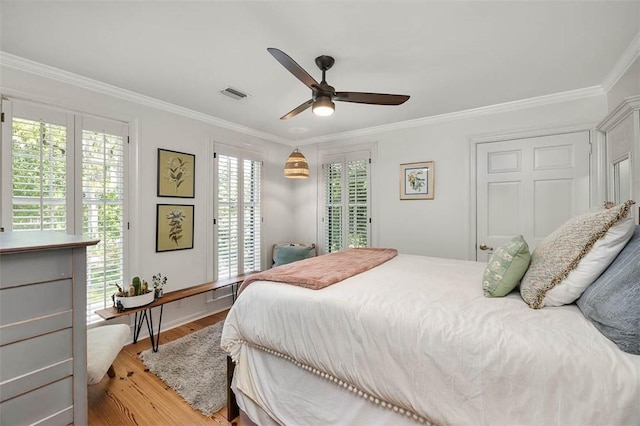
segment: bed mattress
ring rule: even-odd
[[[268,392],[274,372],[261,374],[256,354],[264,353],[300,370],[301,374],[317,376],[335,390],[333,397],[338,402],[346,391],[377,410],[381,407],[399,419],[436,424],[545,425],[640,424],[640,357],[623,352],[595,329],[575,305],[533,310],[524,303],[517,292],[503,298],[485,298],[482,291],[483,263],[400,254],[395,258],[373,269],[320,290],[312,290],[276,282],[255,282],[242,293],[227,316],[221,343],[236,362],[236,389],[275,417],[281,415],[268,408],[293,404],[292,412],[304,413],[303,419],[274,418],[275,422],[285,424],[322,424],[313,421],[313,411],[332,410],[338,405],[324,406],[296,386],[302,382],[294,378]],[[298,401],[278,394],[288,386],[296,390]]]

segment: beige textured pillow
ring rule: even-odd
[[[633,201],[630,200],[622,204],[606,209],[588,212],[570,219],[543,240],[532,253],[530,265],[522,280],[520,287],[521,296],[530,307],[537,309],[547,306],[557,306],[574,302],[584,291],[606,268],[615,258],[633,234],[633,222],[629,214]]]

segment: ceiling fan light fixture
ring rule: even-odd
[[[284,170],[284,174],[285,178],[304,179],[309,177],[309,170],[308,163],[306,159],[302,153],[296,148],[293,151],[288,158],[286,162]]]
[[[332,101],[330,97],[326,96],[319,96],[314,102],[312,107],[312,111],[315,115],[320,116],[329,116],[333,114],[335,109],[335,105]]]

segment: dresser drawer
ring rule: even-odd
[[[72,326],[72,279],[0,289],[0,345],[5,345],[10,343],[63,329]]]
[[[0,403],[0,408],[2,424],[15,426],[22,425],[30,425],[46,419],[42,424],[54,424],[65,425],[73,423],[73,382],[71,376],[64,379],[11,399],[4,401]]]
[[[62,250],[44,251],[36,251],[28,253],[10,254],[4,254],[0,256],[0,289],[16,286],[71,278],[72,274],[72,249],[60,249]]]
[[[10,399],[34,389],[57,381],[73,374],[72,329],[67,329],[0,347],[0,402]]]
[[[72,279],[64,279],[64,280],[7,288],[0,290],[0,324],[9,324],[26,321],[51,315],[73,309],[72,300]]]

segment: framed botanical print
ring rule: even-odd
[[[194,205],[158,204],[156,218],[157,225],[156,234],[156,252],[172,251],[176,250],[191,249],[194,247]]]
[[[157,197],[194,198],[195,190],[195,155],[190,154],[158,148],[157,179]]]
[[[400,165],[400,200],[434,200],[434,161],[428,161],[426,162],[407,163]]]

